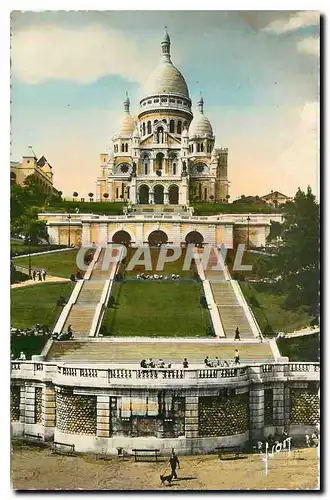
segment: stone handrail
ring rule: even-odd
[[[79,295],[84,282],[83,278],[76,283],[76,284],[66,305],[64,306],[58,319],[53,330],[53,334],[56,333],[61,333],[63,328],[70,313],[72,307],[76,302]]]
[[[159,369],[148,369],[113,366],[109,369],[109,365],[93,364],[74,365],[52,362],[11,361],[11,378],[16,379],[51,380],[54,384],[94,386],[125,385],[129,384],[136,385],[153,385],[158,382],[162,384],[180,383],[198,385],[208,383],[223,383],[231,381],[264,380],[290,378],[297,380],[319,380],[319,373],[320,367],[319,363],[268,363],[253,365],[244,365],[222,368],[191,368],[185,369],[178,367]]]
[[[257,322],[252,310],[249,306],[245,297],[238,282],[234,280],[230,280],[235,294],[239,304],[241,305],[244,311],[247,320],[251,328],[252,332],[255,337],[258,337],[261,333],[261,331],[258,322]]]

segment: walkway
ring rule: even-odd
[[[46,280],[47,281],[42,281],[30,279],[23,282],[11,284],[11,289],[12,289],[37,285],[48,283],[61,282],[66,282],[71,281],[67,278],[47,275]]]

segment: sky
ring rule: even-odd
[[[201,91],[204,99],[204,112],[212,124],[217,146],[229,148],[228,167],[231,201],[242,195],[261,195],[277,190],[290,196],[294,195],[298,187],[305,189],[310,185],[319,198],[319,52],[320,16],[316,11],[66,11],[25,12],[15,11],[11,18],[11,160],[20,160],[31,144],[38,157],[44,154],[53,167],[55,186],[70,197],[75,190],[83,197],[96,190],[96,178],[99,174],[99,154],[110,149],[112,136],[119,131],[125,93],[129,92],[132,114],[137,116],[144,83],[160,60],[160,45],[166,25],[171,38],[172,63],[184,74],[195,109]]]

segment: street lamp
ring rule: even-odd
[[[70,248],[71,243],[70,239],[71,233],[71,216],[69,213],[67,217],[69,223],[68,230],[68,245]]]
[[[32,274],[31,269],[32,271],[31,267],[32,269],[31,262],[31,233],[29,236],[29,276],[30,280],[32,278]]]
[[[251,219],[248,215],[247,220],[247,247],[249,250],[249,224],[251,220]]]

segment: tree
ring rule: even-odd
[[[78,197],[78,192],[74,191],[76,192],[73,192],[73,201],[75,201],[75,198]]]
[[[103,196],[106,200],[107,199],[109,198],[109,193],[104,193]]]
[[[306,193],[299,188],[295,196],[293,203],[285,207],[284,222],[282,226],[282,245],[272,251],[275,256],[265,261],[266,266],[265,273],[269,276],[276,277],[286,295],[285,305],[289,308],[294,309],[300,306],[306,306],[310,314],[317,319],[319,315],[319,284],[320,276],[319,263],[320,257],[319,244],[320,231],[319,222],[319,207],[309,185]]]
[[[90,197],[90,201],[91,203],[94,195],[94,193],[90,192],[89,194],[88,192],[89,199]]]

